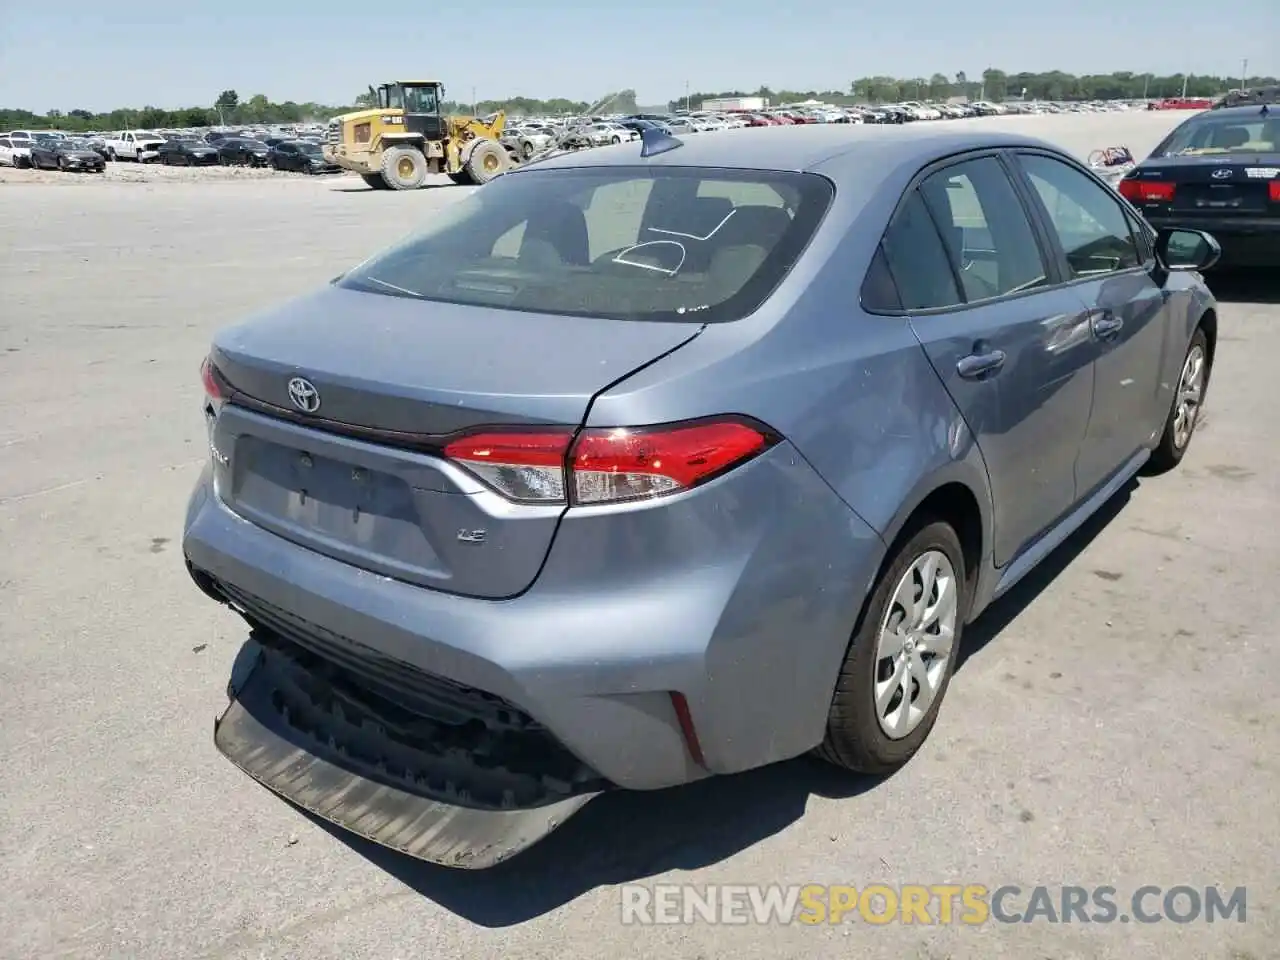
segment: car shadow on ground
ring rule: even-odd
[[[331,186],[331,192],[354,193],[381,193],[390,191],[369,186],[362,181]],[[445,190],[468,185],[464,184],[457,184],[451,181],[427,183],[416,189],[429,191],[434,190]]]
[[[661,791],[608,793],[594,800],[564,826],[533,847],[494,868],[474,872],[431,865],[369,842],[298,808],[300,812],[358,854],[431,901],[477,925],[494,929],[521,923],[561,907],[597,887],[638,881],[672,871],[688,871],[713,865],[789,827],[801,819],[811,796],[848,801],[884,782],[884,778],[850,775],[806,756],[742,774],[713,778],[690,785]],[[967,629],[957,669],[971,661],[1053,581],[1124,508],[1139,483],[1135,480],[1120,491],[1068,540]]]
[[[1252,304],[1280,304],[1280,282],[1263,270],[1249,271],[1225,270],[1221,272],[1211,271],[1206,274],[1206,280],[1212,291],[1219,301],[1227,303]]]

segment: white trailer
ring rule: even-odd
[[[768,105],[767,98],[752,96],[750,97],[724,98],[705,100],[700,105],[700,110],[704,112],[752,112],[764,110]]]

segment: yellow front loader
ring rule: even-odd
[[[405,190],[421,188],[429,175],[443,173],[460,184],[484,184],[522,162],[501,140],[506,115],[501,112],[486,118],[443,116],[440,109],[444,91],[443,85],[433,81],[396,81],[370,89],[379,106],[338,116],[329,122],[323,153],[326,159],[345,169],[358,173],[371,188]]]

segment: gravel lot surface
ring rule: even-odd
[[[247,633],[240,620],[201,597],[185,577],[178,546],[184,501],[205,457],[197,368],[215,328],[311,288],[410,230],[469,189],[447,186],[405,194],[368,191],[358,179],[119,166],[100,178],[0,170],[0,857],[0,957],[181,958],[591,958],[645,954],[670,958],[1133,958],[1259,960],[1280,956],[1280,661],[1274,624],[1280,613],[1280,438],[1267,410],[1280,354],[1280,285],[1222,281],[1219,357],[1204,423],[1181,471],[1137,484],[974,629],[940,723],[920,757],[886,783],[846,779],[805,760],[668,793],[606,797],[528,854],[487,874],[455,873],[414,863],[318,825],[255,785],[216,754],[210,739],[232,659]],[[1249,887],[1247,923],[1206,924],[748,927],[620,925],[620,882],[660,883],[866,883],[1111,884],[1125,894],[1144,884]],[[1144,154],[1179,116],[1144,113],[964,121],[1017,126],[1084,153],[1118,143]]]

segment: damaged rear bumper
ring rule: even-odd
[[[232,702],[215,724],[215,743],[219,751],[253,779],[306,810],[360,836],[419,859],[451,867],[478,869],[493,866],[541,840],[607,786],[536,728],[503,711],[463,711],[440,696],[430,698],[442,720],[419,712],[425,699],[408,688],[378,687],[260,628],[242,650],[228,690]]]

